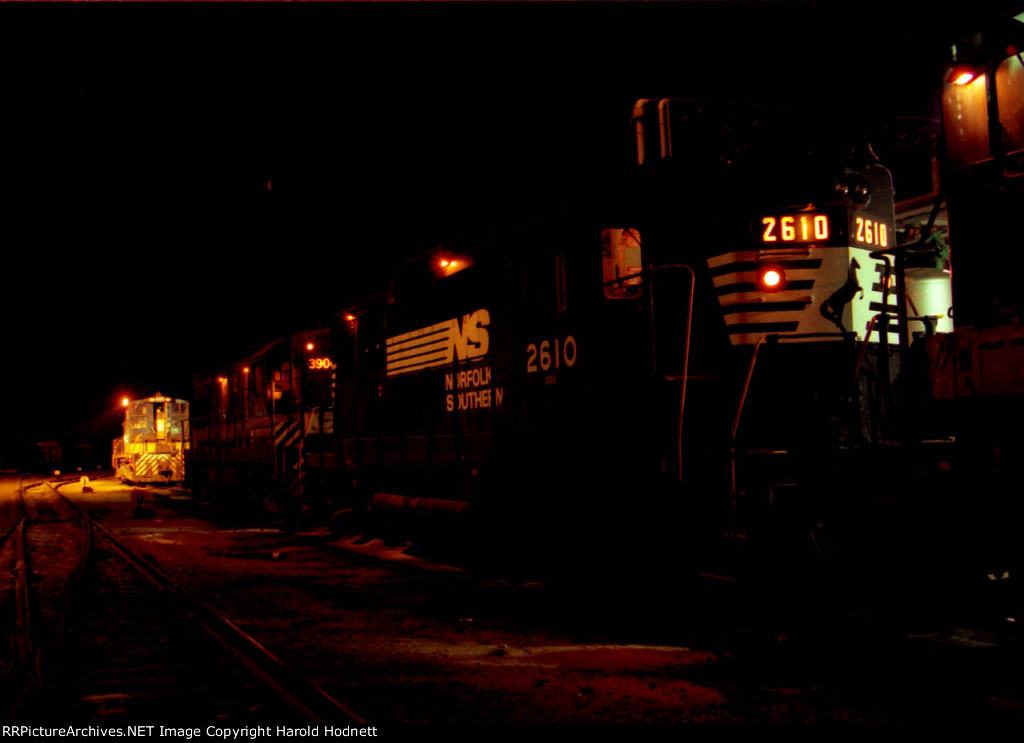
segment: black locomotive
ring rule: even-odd
[[[335,369],[330,347],[330,333],[325,330],[309,330],[276,340],[211,375],[196,374],[193,410],[193,447],[191,458],[194,465],[188,475],[193,490],[235,497],[242,503],[283,510],[294,502],[305,502],[301,495],[321,470],[335,470],[332,391]]]
[[[665,544],[693,562],[727,544],[792,544],[799,554],[828,563],[837,545],[856,544],[859,561],[884,542],[907,546],[905,557],[916,561],[923,546],[950,555],[948,530],[956,528],[972,569],[1003,571],[1017,556],[989,548],[988,514],[1017,514],[1006,475],[1019,459],[1013,423],[991,425],[985,416],[1017,402],[1019,283],[1011,277],[987,284],[975,258],[965,258],[954,329],[945,221],[962,226],[963,252],[1007,239],[1007,217],[1021,204],[1021,59],[998,54],[975,93],[946,84],[946,113],[973,111],[974,130],[947,128],[946,190],[896,203],[891,174],[864,137],[780,112],[680,100],[638,101],[633,116],[637,162],[579,201],[524,223],[466,233],[393,269],[387,291],[338,312],[325,329],[298,334],[197,383],[192,469],[203,485],[277,494],[277,502],[460,523],[493,547],[540,555],[544,545]],[[967,490],[986,482],[986,518],[961,518]],[[1001,544],[1014,544],[1013,519],[1000,522]]]

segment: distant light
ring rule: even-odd
[[[218,376],[217,381],[222,385],[227,383],[227,378],[222,376]]]
[[[310,350],[310,351],[314,349],[314,344],[311,342],[307,342],[306,346],[306,350]]]
[[[121,403],[122,407],[126,407],[128,406],[130,401],[128,397],[124,397],[121,399]]]
[[[446,258],[442,258],[439,263],[442,268],[447,268],[455,265],[455,263]]]
[[[242,370],[244,374],[249,374],[250,372],[250,368],[247,366],[242,368]]]
[[[345,320],[349,322],[352,322],[356,320],[356,316],[350,313],[345,315]]]

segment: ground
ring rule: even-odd
[[[366,721],[380,724],[414,722],[502,723],[535,722],[706,722],[901,721],[943,711],[943,700],[928,693],[902,694],[903,667],[870,668],[890,648],[862,639],[828,657],[817,656],[786,636],[747,630],[715,613],[685,600],[622,606],[622,595],[565,594],[544,583],[515,583],[421,560],[406,548],[356,534],[340,535],[323,528],[302,532],[267,523],[238,523],[174,490],[146,489],[140,509],[131,490],[111,481],[96,479],[86,493],[79,482],[63,486],[63,492],[98,517],[125,543],[148,558]],[[969,715],[971,701],[964,708],[947,714]]]

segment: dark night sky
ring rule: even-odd
[[[474,3],[5,5],[0,8],[0,89],[5,145],[0,152],[4,258],[0,439],[117,433],[116,414],[107,416],[121,389],[190,396],[189,378],[213,353],[262,343],[284,329],[314,325],[382,281],[380,266],[423,251],[470,222],[570,198],[630,157],[629,120],[632,102],[640,97],[817,98],[821,89],[875,107],[928,115],[927,89],[938,49],[939,5],[871,2],[637,3]]]

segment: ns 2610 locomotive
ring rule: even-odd
[[[918,292],[916,307],[928,305],[911,271],[899,261],[892,178],[866,145],[852,151],[820,137],[794,135],[791,122],[747,118],[745,140],[721,145],[722,136],[738,131],[737,113],[698,102],[639,102],[635,116],[640,154],[648,143],[642,126],[656,115],[702,125],[675,141],[674,152],[611,180],[602,194],[530,223],[451,241],[397,268],[387,293],[337,313],[331,343],[337,362],[335,431],[339,466],[369,499],[371,511],[471,512],[487,523],[485,541],[508,537],[509,543],[598,545],[656,538],[696,553],[724,533],[743,539],[769,522],[800,532],[808,549],[825,548],[814,531],[830,508],[890,477],[887,444],[898,442],[893,420],[901,356],[913,334],[932,333],[948,324],[948,282],[935,314],[907,313],[905,295]]]

